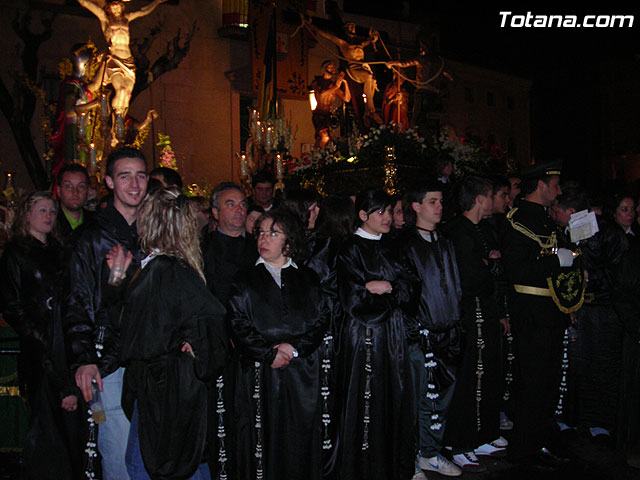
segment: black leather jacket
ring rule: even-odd
[[[0,263],[0,306],[4,319],[20,336],[20,371],[21,379],[28,387],[34,388],[41,383],[43,374],[47,376],[61,398],[75,391],[64,360],[64,346],[62,342],[59,316],[54,315],[59,297],[60,276],[62,272],[62,247],[51,237],[46,245],[31,237],[12,240],[6,244]]]
[[[135,224],[129,225],[113,205],[110,203],[97,213],[91,222],[83,224],[72,246],[72,251],[69,263],[69,279],[68,294],[65,302],[64,323],[66,338],[70,359],[70,367],[74,369],[86,364],[97,364],[102,378],[118,369],[119,337],[119,320],[125,291],[129,281],[139,266],[141,258]],[[106,254],[117,242],[133,254],[133,260],[128,270],[126,279],[117,287],[108,286],[109,269],[105,259]]]

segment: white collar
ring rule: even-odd
[[[375,235],[370,233],[360,227],[356,230],[355,234],[363,238],[373,240],[380,240],[382,236],[382,234]]]
[[[261,257],[259,257],[255,264],[256,266],[260,264],[266,264],[264,265],[270,268],[277,269],[279,268],[268,263]],[[298,267],[294,261],[289,257],[287,261],[280,269],[283,269],[288,267],[291,266],[297,269]]]

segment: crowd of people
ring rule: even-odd
[[[424,479],[431,471],[447,476],[487,470],[481,457],[502,457],[540,471],[551,471],[567,461],[566,435],[582,435],[627,453],[629,464],[637,463],[639,442],[640,228],[634,196],[622,195],[596,201],[576,182],[562,182],[559,164],[540,164],[508,177],[450,179],[451,165],[444,163],[441,178],[418,178],[401,197],[388,196],[382,189],[366,188],[353,194],[321,196],[312,190],[292,189],[274,195],[274,179],[265,171],[253,177],[251,196],[231,180],[216,185],[210,199],[184,196],[180,176],[171,169],[149,170],[142,152],[126,147],[114,150],[107,159],[105,181],[110,193],[88,210],[89,177],[84,167],[72,163],[61,168],[52,191],[29,193],[18,206],[0,261],[0,305],[4,319],[20,336],[19,377],[31,414],[24,455],[27,478],[180,479]],[[595,211],[598,230],[573,239],[572,214]]]

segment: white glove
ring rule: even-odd
[[[573,263],[574,258],[574,254],[570,249],[562,248],[557,248],[557,255],[559,259],[560,265],[562,267],[571,267]]]

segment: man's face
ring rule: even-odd
[[[119,18],[124,12],[124,4],[121,2],[115,2],[109,5],[109,10],[110,12],[114,17]]]
[[[412,202],[412,207],[416,213],[417,221],[417,225],[432,231],[441,220],[443,208],[443,201],[442,192],[437,191],[435,192],[428,192],[420,203],[416,202]]]
[[[510,206],[513,206],[513,203],[518,196],[520,195],[521,191],[520,185],[521,183],[521,179],[517,177],[510,177],[509,180],[511,186],[509,194],[510,200]]]
[[[552,175],[548,183],[541,180],[538,182],[538,186],[541,190],[540,193],[545,205],[550,206],[562,192],[560,185],[560,176],[556,175]]]
[[[493,209],[492,213],[497,214],[504,214],[510,202],[509,187],[500,187],[500,189],[494,193],[493,202]]]
[[[129,208],[137,208],[146,194],[148,179],[145,162],[139,158],[126,157],[116,160],[114,166],[112,176],[106,176],[105,179],[108,187],[113,190],[114,196],[114,204],[116,208],[120,207]]]
[[[263,208],[268,207],[271,205],[273,197],[273,184],[269,182],[264,182],[258,183],[253,187],[253,198],[256,204],[263,207]]]
[[[478,195],[475,200],[480,204],[481,208],[482,217],[484,218],[490,216],[493,210],[493,189],[489,189],[489,191],[484,195]]]
[[[331,75],[335,75],[337,74],[337,70],[335,65],[332,61],[325,66],[325,72]]]
[[[67,172],[62,175],[59,187],[59,198],[61,206],[68,212],[76,212],[81,210],[87,199],[89,186],[87,177],[82,172]]]
[[[219,208],[213,208],[212,212],[219,224],[219,228],[228,235],[236,235],[241,234],[244,230],[247,213],[247,203],[244,193],[235,189],[229,189],[221,192],[218,197]]]
[[[565,209],[557,205],[555,202],[550,208],[549,212],[551,216],[556,223],[562,227],[565,227],[569,225],[569,221],[571,216],[575,211],[574,209],[570,208]]]

